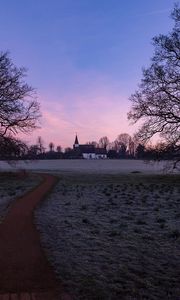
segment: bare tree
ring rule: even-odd
[[[68,147],[67,146],[64,150],[65,153],[68,153],[72,151],[72,148]]]
[[[133,139],[132,138],[129,142],[129,147],[128,145],[129,149],[128,152],[129,150],[129,155],[132,157],[136,156],[135,155],[136,144],[135,143]]]
[[[22,157],[28,153],[28,148],[26,144],[20,140],[15,138],[10,138],[5,136],[1,137],[0,135],[0,152],[1,158],[9,159],[11,158],[16,159]]]
[[[40,116],[39,105],[35,97],[34,89],[30,86],[24,82],[24,78],[27,71],[23,68],[18,68],[14,65],[9,57],[8,53],[0,53],[0,137],[1,141],[0,150],[1,154],[3,154],[5,145],[8,149],[10,154],[10,148],[12,145],[16,145],[16,147],[23,150],[25,144],[21,141],[14,137],[19,133],[29,133],[37,127],[37,121]],[[13,153],[13,146],[12,151]]]
[[[56,148],[57,152],[60,153],[62,152],[62,148],[59,144]]]
[[[40,135],[37,139],[37,144],[39,151],[41,154],[45,152],[44,142],[41,136]]]
[[[95,147],[96,149],[98,147],[98,143],[95,141],[90,141],[85,143],[88,145],[91,145]]]
[[[119,151],[123,146],[123,150],[124,148],[126,152],[129,149],[130,143],[132,139],[130,135],[126,133],[122,133],[121,135],[120,133],[114,142],[114,147],[116,151]]]
[[[99,147],[106,149],[107,149],[107,145],[108,146],[110,142],[107,136],[103,136],[105,137],[101,137],[99,140]]]
[[[172,13],[172,17],[175,23],[171,33],[167,35],[161,35],[154,37],[153,42],[155,49],[154,55],[151,60],[151,64],[149,68],[143,70],[143,78],[138,90],[129,98],[132,102],[132,108],[127,117],[135,123],[141,119],[143,123],[138,133],[139,138],[144,142],[148,141],[152,137],[156,134],[159,134],[161,138],[165,141],[168,148],[171,144],[176,150],[177,155],[180,150],[180,8],[176,5]],[[180,158],[176,157],[176,162],[178,162]]]
[[[55,145],[53,144],[55,143],[51,142],[49,144],[49,148],[50,152],[53,152],[54,150]]]
[[[28,156],[31,158],[37,158],[37,157],[39,154],[39,148],[37,144],[35,145],[31,145],[28,150]]]
[[[139,159],[143,159],[145,154],[145,146],[141,144],[137,144],[139,145],[136,147],[135,153],[135,157]]]

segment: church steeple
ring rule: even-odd
[[[75,141],[73,146],[74,148],[78,148],[79,146],[79,144],[77,135],[76,133]]]

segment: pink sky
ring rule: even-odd
[[[98,141],[103,136],[108,136],[110,141],[114,141],[118,134],[126,132],[132,135],[135,131],[135,126],[131,126],[127,118],[127,113],[130,108],[130,103],[127,99],[127,96],[121,95],[119,91],[113,87],[105,85],[100,85],[97,82],[97,86],[90,89],[86,93],[80,90],[70,91],[64,95],[59,98],[51,92],[46,93],[46,95],[39,95],[39,101],[41,105],[42,119],[41,117],[40,124],[41,128],[36,130],[30,135],[25,136],[24,138],[31,143],[36,143],[37,137],[41,136],[45,143],[46,147],[48,147],[49,142],[53,142],[56,146],[60,144],[63,148],[68,147],[72,147],[76,133],[78,134],[79,142],[84,144],[88,141]],[[62,101],[59,100],[62,97]]]
[[[37,88],[38,98],[41,105],[42,118],[41,123],[41,129],[36,130],[31,134],[23,138],[31,143],[36,143],[38,135],[43,138],[47,147],[50,141],[63,147],[72,146],[77,131],[80,143],[94,140],[98,141],[102,136],[107,135],[112,142],[118,134],[126,132],[132,135],[136,130],[137,126],[130,126],[126,116],[131,104],[128,98],[137,88],[142,76],[142,66],[148,66],[153,52],[152,37],[161,33],[167,33],[172,27],[172,21],[169,17],[174,1],[165,0],[137,1],[110,1],[56,0],[52,1],[48,0],[28,1],[18,0],[20,1],[2,1],[0,14],[1,51],[9,50],[13,61],[18,67],[23,66],[27,68],[27,83]]]
[[[111,74],[103,74],[99,72],[89,71],[80,71],[68,64],[68,77],[70,88],[67,90],[67,83],[65,78],[66,88],[63,87],[64,82],[58,80],[58,76],[56,82],[49,80],[45,89],[37,89],[38,102],[40,101],[42,117],[40,121],[40,129],[35,130],[32,134],[22,137],[27,141],[32,144],[36,143],[38,136],[41,136],[47,148],[51,141],[56,145],[61,145],[63,148],[68,147],[72,147],[76,133],[78,134],[79,142],[84,143],[91,141],[98,141],[103,136],[107,136],[113,142],[119,134],[125,132],[133,135],[138,126],[131,126],[127,118],[127,113],[132,105],[128,99],[131,93],[127,90],[131,84],[135,88],[137,81],[133,80],[130,83],[125,80],[115,80],[111,78]]]

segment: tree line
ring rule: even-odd
[[[148,145],[142,144],[135,134],[133,137],[126,133],[121,133],[123,134],[119,134],[115,140],[111,142],[107,136],[101,137],[98,142],[94,141],[90,141],[86,142],[87,145],[91,145],[95,148],[102,148],[106,150],[108,160],[109,159],[138,159],[151,160],[174,159],[176,153],[176,149],[171,147],[167,148],[166,144],[160,143],[153,145]],[[41,136],[38,136],[36,144],[30,145],[29,147],[21,148],[21,151],[12,151],[10,156],[8,152],[6,152],[0,155],[1,160],[21,160],[27,159],[31,160],[40,159],[78,159],[82,158],[82,154],[78,152],[74,151],[74,149],[70,147],[62,148],[61,145],[56,145],[52,142],[48,143],[48,147],[45,147],[45,143]]]

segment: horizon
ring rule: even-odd
[[[112,142],[121,133],[126,132],[131,135],[136,131],[138,125],[130,126],[126,116],[131,104],[128,98],[137,88],[142,76],[142,67],[150,65],[150,59],[153,54],[152,37],[162,33],[166,34],[172,29],[172,22],[170,15],[175,1],[162,0],[145,3],[141,0],[134,3],[129,2],[124,3],[114,0],[110,2],[106,0],[92,1],[77,0],[75,4],[72,0],[54,1],[53,5],[49,0],[35,2],[34,0],[26,4],[21,0],[16,3],[11,0],[1,5],[0,18],[1,51],[9,51],[14,64],[19,67],[23,66],[28,69],[26,81],[37,89],[38,100],[41,105],[42,116],[40,129],[35,130],[32,135],[22,136],[30,143],[36,143],[37,137],[41,136],[46,143],[52,142],[65,148],[73,143],[76,131],[82,144],[94,140],[98,141],[102,136],[107,136]]]

